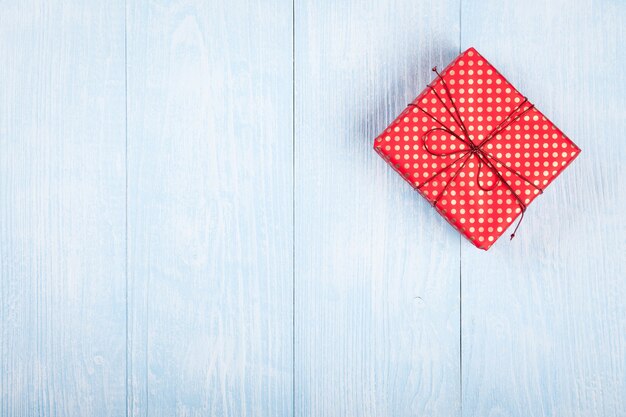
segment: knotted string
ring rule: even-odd
[[[542,193],[543,189],[539,188],[528,178],[483,148],[483,147],[534,107],[525,96],[519,105],[507,116],[478,144],[472,141],[451,93],[444,79],[435,67],[431,70],[435,72],[442,85],[451,107],[447,106],[445,101],[433,86],[434,82],[428,86],[433,92],[461,132],[458,134],[421,106],[413,103],[408,105],[420,110],[440,126],[428,130],[421,138],[423,148],[432,156],[438,157],[459,156],[449,165],[445,166],[436,172],[417,187],[419,189],[440,175],[450,167],[462,160],[459,168],[445,185],[443,189],[432,203],[434,207],[447,190],[448,186],[454,181],[472,157],[477,159],[476,181],[479,188],[486,192],[492,192],[499,184],[504,184],[516,200],[521,210],[521,216],[510,238],[513,239],[523,219],[527,206],[517,194],[510,183],[504,178],[504,174],[497,168],[502,167]],[[431,134],[438,131],[445,132],[463,144],[465,148],[449,152],[437,152],[429,147],[428,140]],[[498,178],[491,187],[485,188],[480,180],[484,166]]]

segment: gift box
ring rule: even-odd
[[[528,205],[579,155],[580,149],[472,47],[460,55],[441,72],[434,68],[436,79],[375,139],[374,149],[444,217],[479,249],[488,250],[518,217],[520,222]],[[519,222],[511,237],[515,235]]]

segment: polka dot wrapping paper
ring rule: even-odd
[[[448,222],[480,249],[488,250],[518,217],[522,218],[527,206],[579,155],[580,149],[517,90],[483,57],[473,48],[469,48],[448,65],[420,95],[375,139],[374,148],[387,162],[446,218]]]

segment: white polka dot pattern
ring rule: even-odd
[[[486,250],[501,236],[522,211],[522,207],[509,188],[484,166],[479,171],[479,159],[472,154],[463,166],[463,159],[456,161],[462,154],[436,156],[431,153],[452,153],[466,147],[465,143],[442,129],[428,134],[428,151],[424,148],[423,135],[433,129],[442,127],[435,118],[453,132],[462,136],[461,128],[454,120],[456,108],[466,127],[471,141],[477,146],[524,101],[524,97],[490,64],[472,47],[460,55],[441,73],[455,106],[450,103],[441,79],[437,78],[412,103],[418,106],[408,106],[385,131],[375,139],[375,150],[416,189],[455,227],[477,247]],[[482,147],[482,151],[504,164],[497,169],[526,206],[540,193],[536,188],[545,189],[580,152],[579,148],[535,108],[531,108]],[[513,169],[534,183],[534,187],[515,174]]]

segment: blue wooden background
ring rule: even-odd
[[[626,109],[626,3],[620,0],[392,0],[302,1],[298,0],[150,1],[19,0],[0,3],[0,416],[537,416],[626,417],[626,180]],[[372,139],[431,81],[430,67],[444,65],[469,45],[477,48],[583,149],[582,155],[530,208],[515,241],[502,240],[486,253],[466,242],[372,151]]]

